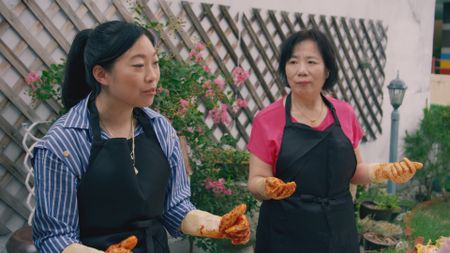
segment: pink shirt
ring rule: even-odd
[[[253,120],[250,138],[247,147],[250,152],[255,155],[263,161],[271,165],[275,174],[277,160],[281,145],[283,133],[285,125],[285,108],[283,104],[284,97],[260,111]],[[341,128],[352,144],[354,149],[358,146],[360,141],[363,136],[363,132],[351,105],[343,101],[327,96],[326,98],[332,103],[336,110],[337,116],[341,124]],[[316,130],[323,131],[335,121],[330,110],[328,108],[326,116],[319,126],[312,128]],[[292,117],[293,122],[297,121]]]

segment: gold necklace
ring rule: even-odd
[[[134,128],[134,121],[132,117],[131,124],[131,133],[132,143],[132,147],[130,155],[131,159],[132,159],[134,171],[136,175],[139,173],[138,169],[136,168],[135,161],[135,145]]]
[[[130,131],[132,142],[132,148],[130,154],[131,159],[132,161],[135,174],[138,174],[139,172],[135,165],[135,145],[134,128],[134,120],[132,116],[131,121],[131,127]],[[113,136],[111,133],[102,122],[100,119],[100,124],[104,130],[105,130],[108,134],[111,139]]]
[[[297,111],[307,119],[310,123],[311,124],[315,124],[321,117],[323,110],[323,103],[322,101],[321,106],[320,112],[316,119],[312,119],[305,114],[305,113],[300,110],[296,108]]]

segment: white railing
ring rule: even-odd
[[[25,186],[28,191],[28,195],[26,201],[26,207],[30,210],[30,214],[28,218],[28,224],[31,226],[35,208],[35,203],[34,180],[34,173],[33,168],[31,162],[33,155],[33,150],[35,146],[40,139],[33,134],[33,129],[37,126],[41,124],[46,124],[51,123],[48,121],[38,121],[30,125],[24,124],[22,126],[25,132],[22,141],[22,145],[26,153],[25,157],[23,161],[24,168],[26,169],[27,173],[25,180]]]

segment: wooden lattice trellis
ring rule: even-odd
[[[184,25],[173,33],[161,33],[162,49],[170,52],[180,59],[186,59],[189,52],[196,42],[201,41],[208,45],[206,59],[212,71],[223,76],[227,80],[231,80],[231,70],[238,65],[251,71],[251,77],[239,88],[228,86],[236,95],[249,101],[248,108],[232,114],[236,122],[231,126],[217,125],[207,122],[218,139],[226,132],[237,138],[240,148],[248,141],[253,117],[258,111],[288,92],[278,78],[276,72],[279,54],[279,46],[288,34],[301,29],[313,27],[319,28],[331,38],[338,54],[339,80],[334,92],[337,97],[352,104],[366,133],[364,141],[375,139],[381,132],[382,106],[384,78],[385,50],[387,41],[386,28],[380,21],[257,9],[239,10],[224,6],[211,4],[169,3],[164,0],[153,1],[137,0],[143,7],[144,13],[150,19],[164,22],[175,17],[184,20]],[[0,88],[0,128],[0,211],[0,236],[15,229],[12,220],[26,220],[30,212],[25,206],[26,192],[24,184],[26,173],[22,165],[25,154],[20,143],[23,136],[22,125],[39,120],[48,120],[55,117],[61,106],[55,101],[44,103],[31,100],[26,94],[28,87],[24,80],[30,70],[41,70],[52,63],[59,62],[65,57],[76,32],[107,20],[120,19],[133,22],[132,1],[108,0],[63,0],[47,1],[41,0],[8,1],[0,0]],[[42,134],[47,130],[42,126],[38,131]]]

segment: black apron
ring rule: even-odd
[[[322,98],[334,116],[334,123],[324,131],[317,131],[304,124],[291,122],[291,94],[288,94],[285,105],[286,123],[283,134],[281,147],[276,167],[276,176],[286,182],[295,181],[297,185],[296,192],[289,198],[282,200],[267,200],[262,203],[256,237],[256,253],[298,252],[331,253],[354,253],[359,252],[358,239],[354,215],[354,209],[351,195],[349,191],[349,182],[356,169],[356,158],[352,145],[341,129],[338,117],[332,104],[323,95]]]
[[[133,253],[164,253],[169,251],[166,232],[161,223],[161,218],[164,208],[165,197],[170,173],[169,163],[161,148],[156,135],[152,126],[142,109],[135,109],[133,113],[139,124],[143,125],[144,133],[135,138],[135,147],[136,167],[140,173],[135,174],[130,154],[131,150],[131,141],[124,138],[113,138],[106,140],[101,140],[98,111],[95,106],[94,99],[90,99],[89,112],[90,123],[93,136],[88,168],[81,181],[77,192],[81,242],[88,246],[103,250],[113,243],[117,243],[131,235],[137,236],[138,244]]]

